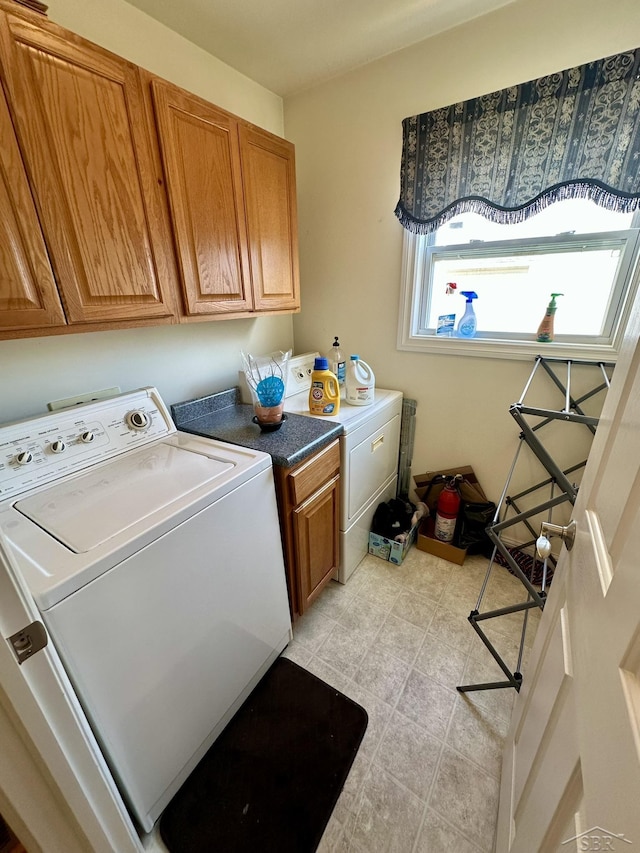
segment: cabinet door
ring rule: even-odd
[[[37,24],[13,15],[2,14],[0,50],[3,77],[51,259],[70,323],[171,316],[174,312],[171,287],[175,285],[175,269],[159,160],[151,133],[150,104],[145,101],[138,67],[89,43],[47,21]]]
[[[4,96],[0,87],[0,330],[37,328],[66,324],[39,223]]]
[[[152,88],[185,299],[185,310],[191,315],[246,311],[252,308],[244,206],[240,168],[237,122],[231,115],[171,84],[155,79]]]
[[[240,144],[248,233],[254,306],[256,310],[298,310],[300,306],[299,291],[297,221],[294,148],[290,143],[256,128],[240,124]]]
[[[298,577],[299,591],[298,602],[300,613],[304,612],[337,570],[339,561],[339,474],[332,479],[307,501],[294,511],[293,516],[298,564]]]

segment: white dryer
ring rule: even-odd
[[[0,426],[0,526],[124,798],[143,830],[149,831],[168,802],[290,638],[290,619],[271,461],[267,454],[178,432],[155,388],[142,390],[14,424]]]

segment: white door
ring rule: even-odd
[[[0,741],[2,745],[0,763],[0,809],[29,849],[40,849],[52,853],[85,853],[89,850],[101,853],[137,853],[142,847],[120,797],[113,784],[79,706],[70,699],[64,671],[50,645],[19,665],[6,639],[40,616],[14,567],[0,531]]]
[[[496,850],[500,853],[533,853],[537,851],[640,851],[640,371],[639,316],[633,317],[605,404],[573,515],[579,533],[571,553],[563,549],[515,708],[504,754]]]

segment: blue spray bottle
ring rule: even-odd
[[[466,297],[465,312],[458,324],[457,333],[457,337],[469,338],[474,337],[476,333],[477,323],[476,317],[473,305],[473,300],[478,298],[476,293],[472,291],[461,291],[461,295]]]

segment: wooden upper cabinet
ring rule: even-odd
[[[184,293],[185,309],[189,315],[248,311],[252,309],[249,266],[236,118],[205,101],[163,80],[152,79],[152,90]]]
[[[294,149],[290,143],[256,127],[64,29],[44,17],[0,0],[0,332],[12,338],[39,332],[43,334],[300,310]]]
[[[0,61],[21,149],[29,175],[40,220],[69,323],[80,323],[170,317],[175,313],[175,267],[158,152],[152,132],[151,105],[145,95],[138,67],[46,21],[35,22],[3,12],[0,22]]]
[[[0,331],[39,328],[65,324],[65,319],[30,190],[3,92],[0,87]]]
[[[298,310],[300,305],[299,287],[297,216],[294,148],[292,144],[257,128],[240,123],[239,128],[240,147],[249,244],[254,305],[257,310],[281,309]]]
[[[165,81],[154,78],[152,87],[161,147],[185,296],[186,312],[191,315],[223,313],[298,310],[299,306],[299,287],[294,149],[287,141],[251,126],[232,115]]]

